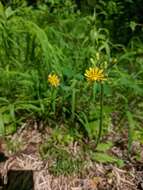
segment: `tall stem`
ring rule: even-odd
[[[75,115],[75,106],[76,96],[76,92],[75,88],[73,88],[72,95],[72,101],[71,105],[72,109],[72,120],[74,123]]]
[[[101,89],[100,94],[100,117],[99,126],[99,130],[96,143],[96,147],[97,147],[100,141],[101,136],[102,132],[103,118],[103,85],[101,82],[100,87],[100,91]]]
[[[52,108],[54,115],[56,111],[56,99],[57,93],[57,89],[53,88],[52,91]]]
[[[95,98],[96,90],[96,83],[94,81],[93,88],[93,102],[95,102]]]

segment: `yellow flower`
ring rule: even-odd
[[[98,68],[99,67],[92,68],[90,67],[89,69],[85,71],[85,74],[84,74],[88,81],[92,82],[97,81],[101,81],[106,80],[105,76],[102,69]]]
[[[59,85],[60,81],[60,80],[56,74],[49,74],[48,77],[48,81],[51,85],[52,86],[57,87]]]

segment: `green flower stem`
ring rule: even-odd
[[[102,132],[103,120],[103,85],[101,82],[100,87],[101,88],[100,95],[100,117],[99,126],[99,130],[96,143],[96,147],[97,147],[100,141],[101,136]]]
[[[75,115],[75,106],[76,96],[76,92],[75,88],[73,88],[72,93],[72,105],[71,103],[72,109],[72,120],[74,123]]]
[[[77,80],[73,80],[71,87],[72,91],[72,95],[71,104],[71,111],[72,115],[71,113],[72,122],[74,123],[75,117],[75,112],[76,98],[76,90],[77,92],[76,87]]]
[[[56,111],[56,99],[57,93],[57,89],[53,88],[52,91],[52,109],[55,114]]]
[[[96,90],[96,82],[94,82],[93,87],[93,102],[95,102]]]

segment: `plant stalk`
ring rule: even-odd
[[[56,111],[56,99],[57,93],[57,89],[53,88],[52,91],[52,108],[54,115]]]
[[[76,96],[76,92],[75,88],[73,88],[72,95],[72,105],[71,103],[72,109],[72,120],[74,123],[75,115],[75,102]]]
[[[100,87],[100,117],[99,126],[99,130],[96,143],[96,149],[98,145],[99,144],[102,132],[103,120],[103,85],[101,82]]]
[[[95,102],[95,97],[96,91],[95,93],[96,89],[96,83],[94,81],[93,88],[93,102]]]

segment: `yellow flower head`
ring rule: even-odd
[[[59,85],[60,81],[60,80],[56,74],[49,74],[48,77],[48,82],[49,82],[51,86],[57,87]]]
[[[106,80],[105,76],[102,69],[98,68],[99,67],[92,68],[90,67],[89,69],[85,71],[85,74],[84,74],[88,81],[92,82],[97,81],[101,81]]]

